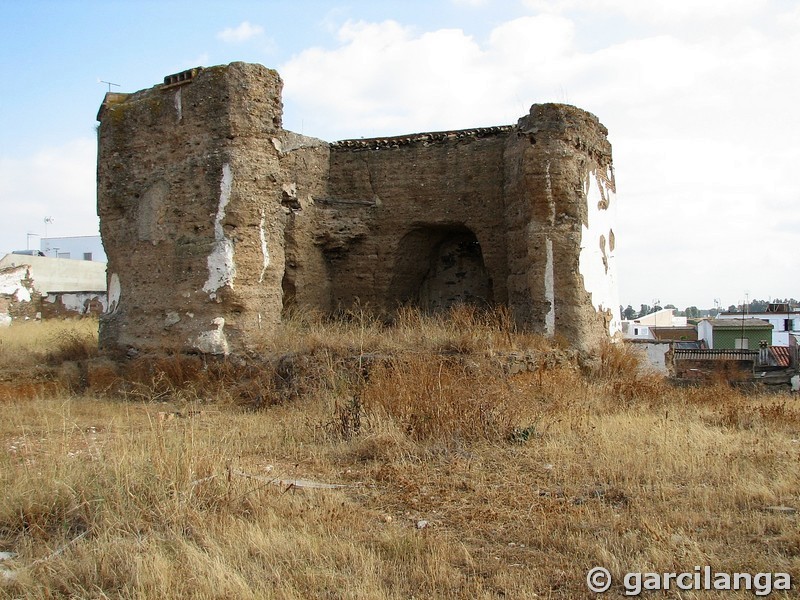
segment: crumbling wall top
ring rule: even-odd
[[[510,125],[498,126],[420,133],[396,136],[375,138],[347,139],[331,143],[331,147],[335,149],[364,150],[375,150],[387,148],[394,148],[414,144],[426,146],[433,144],[471,138],[475,139],[506,135],[515,128]]]

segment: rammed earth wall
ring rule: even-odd
[[[108,94],[99,112],[98,208],[104,245],[108,253],[109,308],[101,323],[101,344],[108,352],[176,350],[218,354],[245,354],[280,321],[285,307],[296,305],[330,310],[360,302],[385,312],[408,302],[436,312],[459,302],[508,305],[521,327],[560,337],[586,349],[615,333],[619,323],[614,272],[614,176],[606,130],[592,114],[560,103],[536,105],[516,125],[331,143],[295,134],[282,129],[281,80],[276,72],[259,65],[235,63],[167,77],[164,84],[132,94]]]

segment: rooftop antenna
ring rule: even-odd
[[[745,293],[745,299],[742,305],[741,310],[741,329],[740,350],[744,349],[745,339],[745,316],[749,302],[749,291]]]
[[[100,80],[98,78],[98,83],[102,83],[108,85],[108,90],[109,94],[111,91],[111,86],[120,87],[120,84],[113,83],[108,81]]]
[[[53,223],[54,222],[54,218],[50,216],[46,216],[44,219],[44,223],[45,233],[44,239],[46,240],[47,248],[48,250],[49,248],[49,239],[47,233],[47,229],[48,225]]]

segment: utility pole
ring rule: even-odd
[[[44,219],[45,236],[44,236],[47,246],[45,253],[46,255],[46,251],[49,250],[49,240],[47,232],[48,225],[53,223],[55,218],[48,216],[47,215]]]
[[[742,305],[741,310],[741,329],[740,346],[740,350],[744,350],[744,339],[745,323],[745,319],[746,307],[749,302],[749,292],[745,292],[745,301]]]

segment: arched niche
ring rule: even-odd
[[[415,305],[429,312],[444,311],[457,304],[490,305],[493,300],[492,280],[485,265],[480,244],[474,233],[464,225],[435,225],[417,227],[403,236],[399,243],[390,294],[401,303]]]

